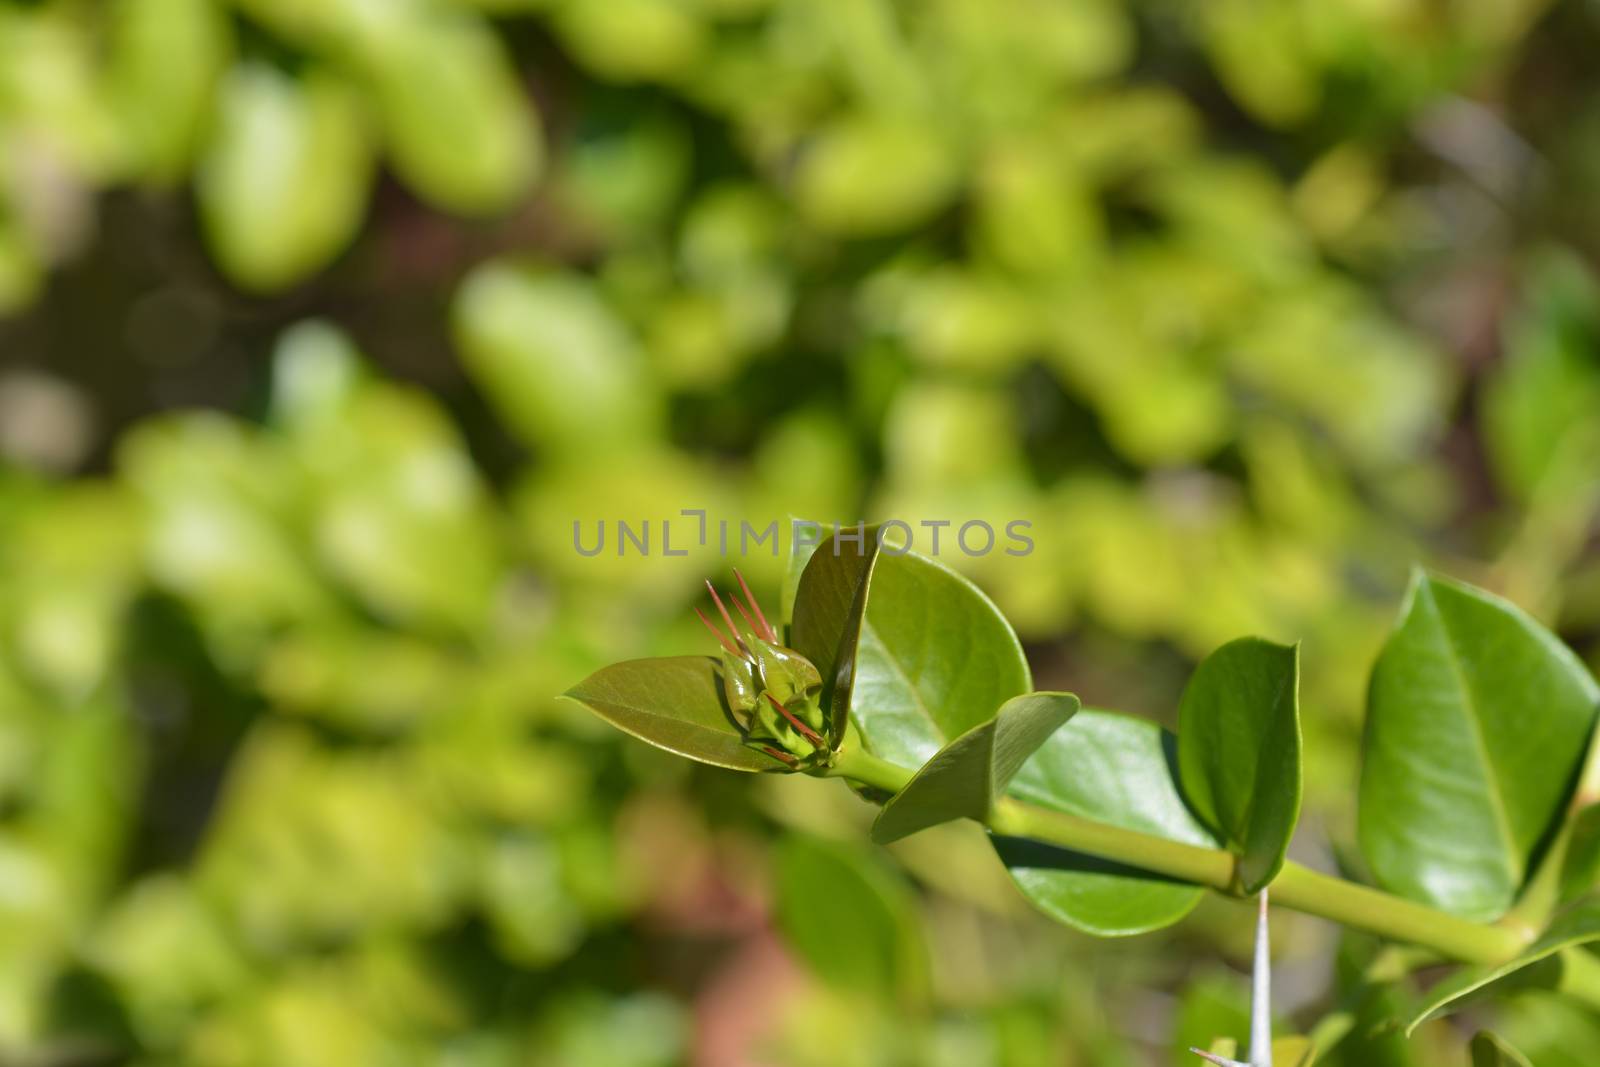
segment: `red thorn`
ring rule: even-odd
[[[816,748],[821,749],[825,746],[822,738],[814,731],[796,717],[768,691],[763,693],[769,701],[795,728],[804,738]]]
[[[761,750],[788,765],[792,767],[799,765],[797,759],[791,755],[782,752],[770,746],[763,745]]]
[[[756,635],[765,638],[762,628],[757,626],[751,615],[737,595],[733,594],[731,598],[734,602],[736,610]]]
[[[730,643],[726,636],[712,624],[710,620],[701,612],[699,608],[695,606],[694,611],[700,620],[713,634],[727,651],[737,657],[744,658],[744,653],[737,647]]]
[[[773,644],[778,642],[777,634],[764,615],[756,598],[740,572],[735,568],[733,572],[740,587],[743,591],[759,623],[759,627],[755,627],[757,634]]]
[[[707,579],[705,583],[723,619],[737,644],[742,648],[744,644],[738,630],[711,581]],[[749,654],[747,649],[745,654]]]

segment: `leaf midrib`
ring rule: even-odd
[[[1485,781],[1485,791],[1504,850],[1507,871],[1513,887],[1521,883],[1524,873],[1519,857],[1520,851],[1514,836],[1499,777],[1491,758],[1476,702],[1461,664],[1462,656],[1446,613],[1441,609],[1431,587],[1425,585],[1422,590],[1445,643],[1448,663],[1470,726],[1469,733],[1483,769]]]

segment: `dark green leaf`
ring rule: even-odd
[[[905,884],[869,856],[846,846],[809,837],[791,837],[784,841],[777,856],[777,919],[789,944],[831,986],[890,999],[916,998],[921,992],[926,978],[926,950],[916,918],[916,904]]]
[[[708,764],[743,771],[782,770],[778,761],[744,745],[742,733],[726,706],[718,661],[706,656],[683,656],[626,661],[603,668],[564,694],[626,732],[653,745]]]
[[[875,526],[842,530],[824,540],[805,567],[796,594],[789,646],[813,662],[823,678],[822,702],[832,734],[828,741],[837,749],[849,721],[862,621],[868,600],[868,588],[879,556],[880,530]]]
[[[1203,847],[1215,847],[1217,842],[1190,812],[1180,796],[1176,778],[1176,739],[1155,724],[1113,712],[1084,709],[1050,738],[1015,777],[1007,794],[1027,803]],[[1100,936],[1130,935],[1161,928],[1181,919],[1200,901],[1203,888],[1032,841],[996,838],[996,846],[1018,886],[1033,903],[1061,922]]]
[[[1419,573],[1411,587],[1401,623],[1383,649],[1372,674],[1360,799],[1360,841],[1372,869],[1386,888],[1465,918],[1494,919],[1509,907],[1527,875],[1532,854],[1564,807],[1593,729],[1600,691],[1580,661],[1557,639],[1518,608],[1479,590]]]
[[[805,569],[815,553],[818,544],[805,543],[793,535],[797,525],[802,529],[814,527],[821,531],[823,524],[790,517],[788,532],[791,536],[791,550],[788,560],[780,598],[780,613],[784,627],[792,624],[799,584]]]
[[[1600,803],[1584,806],[1571,817],[1570,832],[1561,878],[1561,899],[1566,900],[1575,899],[1593,890],[1600,881]]]
[[[1525,981],[1537,978],[1542,985],[1546,976],[1551,980],[1559,977],[1560,961],[1556,957],[1565,951],[1600,939],[1600,900],[1589,899],[1574,905],[1555,920],[1544,934],[1522,953],[1508,961],[1494,965],[1464,968],[1434,986],[1413,1015],[1407,1027],[1408,1035],[1424,1022],[1489,987],[1516,977]],[[1548,976],[1529,975],[1529,969],[1547,962],[1552,973]]]
[[[1198,666],[1182,697],[1179,722],[1179,761],[1184,794],[1199,815],[1239,858],[1238,875],[1242,892],[1255,893],[1271,881],[1281,867],[1298,817],[1301,801],[1301,743],[1297,700],[1298,649],[1255,638],[1242,638],[1222,646]]]
[[[1473,1037],[1470,1047],[1472,1059],[1472,1067],[1532,1067],[1531,1063],[1524,1055],[1513,1048],[1502,1039],[1487,1031],[1481,1031]]]
[[[990,718],[1003,702],[1032,689],[1026,659],[1013,631],[994,604],[966,579],[930,559],[890,549],[879,553],[858,652],[852,717],[869,752],[907,768],[920,768],[948,742]]]
[[[1015,697],[1003,704],[995,717],[953,740],[920,770],[910,783],[884,806],[871,830],[874,840],[885,844],[935,825],[962,818],[985,820],[995,799],[999,798],[1027,759],[1080,708],[1078,698],[1066,693],[1040,692]]]

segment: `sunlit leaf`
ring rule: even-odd
[[[847,728],[857,674],[858,650],[873,572],[881,550],[880,529],[859,527],[854,531],[843,530],[826,540],[811,557],[802,574],[796,593],[790,636],[791,646],[815,665],[823,677],[822,700],[834,735],[828,739],[836,748]]]
[[[500,212],[512,205],[529,188],[543,156],[539,121],[501,44],[487,24],[457,11],[413,16],[365,49],[386,144],[398,174],[424,198],[449,210],[471,214]]]
[[[994,801],[1002,795],[1025,761],[1080,708],[1078,699],[1069,693],[1036,692],[1013,698],[1001,706],[995,718],[976,727],[952,741],[919,770],[910,783],[884,805],[871,831],[875,840],[884,844],[938,824],[962,818],[985,820]]]
[[[742,732],[726,705],[718,660],[701,656],[683,656],[628,661],[606,666],[564,694],[626,732],[653,745],[704,763],[741,771],[765,771],[783,769],[779,761],[745,745]]]
[[[1185,806],[1177,782],[1177,739],[1154,724],[1113,712],[1084,708],[1054,734],[1013,779],[1009,795],[1038,806],[1202,847],[1215,847],[1216,842]],[[997,848],[1023,893],[1047,914],[1071,926],[1101,936],[1130,935],[1158,929],[1181,919],[1200,901],[1204,889],[1033,841],[997,838]]]
[[[658,427],[655,397],[646,378],[644,357],[627,327],[590,282],[576,274],[492,262],[468,276],[457,297],[453,316],[455,331],[468,370],[502,418],[524,441],[570,453],[583,454],[624,448],[650,436]]]
[[[1467,918],[1492,919],[1507,910],[1527,875],[1532,855],[1564,806],[1593,729],[1600,690],[1583,665],[1560,641],[1516,607],[1482,591],[1420,573],[1413,581],[1399,626],[1387,642],[1372,673],[1360,797],[1360,841],[1378,880],[1391,890]]]
[[[1003,702],[1032,688],[1028,665],[1015,635],[995,605],[971,583],[935,561],[893,547],[880,552],[873,574],[857,658],[852,717],[869,752],[907,768],[919,768],[953,738],[989,719]]]
[[[110,101],[117,115],[128,164],[139,176],[167,182],[176,179],[189,164],[214,103],[216,87],[232,49],[231,28],[222,5],[213,0],[120,0],[111,10],[108,76]]]
[[[282,289],[324,266],[351,241],[364,215],[372,166],[370,139],[359,99],[348,85],[313,68],[297,78],[258,63],[236,67],[220,89],[218,125],[197,172],[197,193],[206,235],[215,255],[233,279],[247,288],[268,291]]]

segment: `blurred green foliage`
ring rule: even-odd
[[[686,771],[559,707],[552,696],[607,660],[702,648],[686,609],[700,578],[726,566],[679,509],[760,527],[791,515],[1033,523],[1031,556],[943,554],[991,592],[1029,641],[1037,682],[1172,722],[1185,663],[1245,631],[1306,642],[1307,853],[1346,855],[1363,680],[1407,567],[1418,555],[1512,595],[1592,653],[1600,613],[1600,556],[1592,548],[1600,438],[1600,296],[1592,266],[1600,96],[1586,80],[1598,23],[1584,3],[1074,0],[0,0],[0,739],[0,1059],[16,1063],[549,1065],[555,1067],[1138,1064],[1235,1025],[1248,917],[1218,903],[1161,937],[1103,946],[1056,929],[1019,905],[981,839],[957,827],[895,846],[917,890],[854,845],[784,835],[865,830],[868,813],[789,784]],[[1301,1022],[1338,1002],[1365,950],[1347,943],[1329,979],[1330,930],[1288,918],[1279,939]],[[800,900],[828,892],[868,900],[850,974],[811,973]],[[1531,996],[1500,1027],[1539,1064],[1582,1063],[1596,1024]],[[1463,1064],[1465,1036],[1437,1023],[1407,1045],[1358,1030],[1333,1063]],[[684,557],[575,553],[571,524],[671,519]],[[742,564],[770,601],[784,569],[763,547]]]

